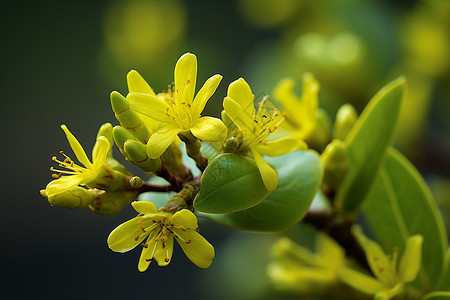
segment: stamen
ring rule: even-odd
[[[148,244],[144,243],[141,243],[141,244],[144,248],[148,248]]]

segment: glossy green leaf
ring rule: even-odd
[[[352,128],[345,141],[348,146],[348,152],[350,163],[348,172],[337,192],[336,203],[338,209],[351,214],[357,213],[365,197],[370,190],[385,156],[386,150],[393,138],[398,117],[402,101],[406,83],[404,78],[400,78],[387,85],[378,92],[368,104]]]
[[[426,295],[421,299],[423,300],[450,300],[450,292],[442,291],[437,291],[430,293]]]
[[[395,247],[399,247],[401,252],[404,248],[406,239],[410,236],[416,234],[421,234],[424,239],[422,251],[422,268],[421,273],[418,277],[425,288],[429,288],[438,284],[444,270],[445,262],[445,254],[447,250],[447,239],[444,224],[430,191],[415,167],[395,149],[391,148],[388,152],[383,168],[380,173],[373,192],[369,195],[364,212],[370,227],[387,252],[391,251]]]
[[[231,153],[227,153],[218,156],[210,162],[202,176],[200,190],[194,200],[194,208],[200,211],[210,213],[225,213],[234,212],[249,208],[254,206],[261,202],[269,193],[265,187],[258,169],[254,161],[250,159]]]
[[[308,210],[315,195],[319,187],[322,175],[321,163],[319,158],[315,152],[306,151],[308,152],[297,151],[282,156],[266,158],[269,163],[278,171],[279,180],[277,188],[273,191],[258,205],[248,209],[233,213],[213,215],[206,215],[214,220],[225,225],[243,230],[258,231],[279,231],[287,228],[301,220]]]

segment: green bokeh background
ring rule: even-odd
[[[170,266],[162,268],[153,265],[143,275],[137,271],[138,250],[125,254],[115,254],[107,248],[106,239],[112,229],[135,214],[130,207],[113,217],[98,216],[87,209],[73,210],[51,207],[38,193],[50,180],[51,157],[60,150],[70,150],[59,125],[66,124],[90,152],[98,127],[105,122],[117,124],[109,104],[109,95],[114,89],[126,94],[126,72],[136,68],[158,92],[171,83],[174,64],[180,55],[188,51],[196,54],[199,62],[198,86],[213,74],[220,73],[224,78],[218,90],[207,106],[208,114],[218,116],[228,83],[242,76],[249,82],[255,95],[270,94],[276,83],[284,76],[293,76],[299,84],[304,71],[313,72],[321,84],[320,102],[333,117],[340,104],[351,101],[359,111],[373,94],[386,83],[404,73],[410,81],[410,89],[396,144],[418,167],[430,183],[446,217],[450,216],[450,100],[449,45],[450,11],[448,1],[367,1],[337,0],[320,2],[312,0],[171,1],[136,0],[127,1],[46,1],[4,2],[0,3],[2,118],[1,228],[2,244],[0,257],[4,278],[0,282],[2,299],[42,298],[51,299],[105,299],[151,298],[183,296],[187,299],[246,299],[255,298],[280,299],[268,292],[265,264],[274,235],[255,235],[228,229],[204,220],[200,222],[201,233],[216,246],[216,258],[211,268],[202,271],[189,262],[178,246]]]

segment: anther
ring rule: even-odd
[[[64,152],[63,151],[59,151],[59,154],[64,155]]]
[[[135,241],[139,241],[138,240],[140,236],[136,236],[138,237],[135,237]]]
[[[141,243],[141,244],[144,248],[148,248],[148,244],[144,243]]]
[[[151,262],[152,261],[151,257],[150,259],[145,259],[146,262]]]
[[[187,79],[186,83],[189,84],[190,84],[190,79]]]
[[[165,258],[165,262],[169,262],[169,259],[167,258]]]
[[[140,228],[145,234],[146,232],[146,231],[144,227],[140,225],[140,226],[137,227]]]
[[[186,243],[187,244],[189,244],[193,242],[191,240],[187,240]]]
[[[379,270],[380,273],[384,271],[386,269],[384,267],[380,267]]]

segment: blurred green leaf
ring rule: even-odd
[[[428,294],[421,299],[423,300],[450,300],[450,292],[441,291],[437,291]]]
[[[348,146],[348,151],[350,162],[349,170],[337,192],[336,203],[338,209],[351,214],[357,213],[361,205],[363,200],[371,188],[385,156],[386,150],[393,138],[398,117],[404,93],[406,82],[404,78],[398,78],[381,89],[372,99],[368,104],[358,119],[345,140]]]
[[[441,280],[442,285],[438,288],[441,290],[450,291],[450,247],[447,251],[446,256],[446,273],[444,277],[443,275],[443,280]]]
[[[401,252],[404,248],[406,239],[410,236],[416,234],[421,234],[424,239],[422,251],[422,273],[419,277],[423,284],[428,288],[438,284],[443,272],[443,266],[445,266],[445,254],[447,250],[447,242],[444,224],[433,198],[423,179],[413,165],[396,150],[391,148],[385,161],[384,167],[379,174],[375,188],[368,198],[364,213],[370,227],[387,252],[398,246]]]
[[[194,200],[194,208],[200,211],[214,214],[234,212],[249,208],[254,206],[261,202],[269,193],[265,187],[258,169],[254,161],[229,152],[218,156],[210,162],[203,175],[201,181],[201,188]]]
[[[301,220],[308,210],[315,195],[319,187],[322,175],[321,163],[318,155],[314,152],[309,151],[305,152],[297,151],[278,157],[267,157],[266,159],[278,172],[279,180],[277,188],[273,191],[258,205],[249,209],[227,214],[206,215],[216,221],[225,225],[243,230],[258,231],[279,231],[285,229]]]

